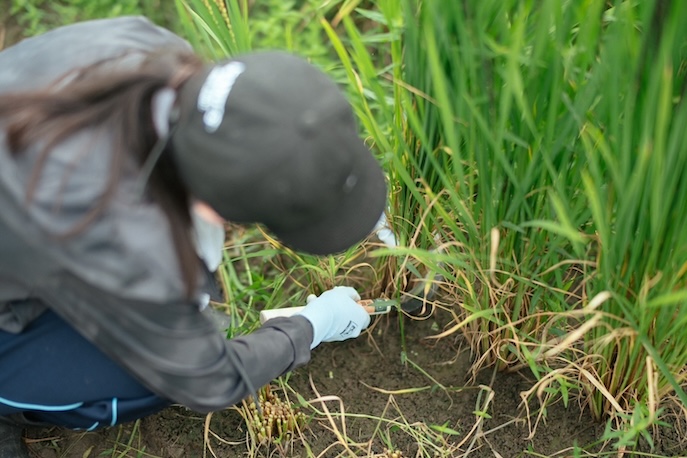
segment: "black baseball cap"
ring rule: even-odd
[[[359,137],[352,109],[341,89],[323,72],[303,59],[288,53],[271,51],[243,55],[208,66],[180,88],[178,98],[179,115],[171,140],[173,155],[183,181],[193,195],[209,204],[225,219],[240,223],[262,223],[286,245],[294,249],[315,254],[329,254],[343,251],[366,237],[381,217],[386,201],[385,177],[377,160]]]

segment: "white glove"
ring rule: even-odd
[[[318,297],[312,295],[308,297],[306,307],[298,313],[310,321],[313,328],[313,341],[310,348],[314,348],[322,342],[328,342],[341,341],[359,336],[362,331],[367,328],[370,322],[370,317],[366,310],[356,302],[361,298],[354,288],[340,286],[324,292]]]

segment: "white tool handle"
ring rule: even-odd
[[[261,310],[259,317],[261,324],[270,319],[278,317],[289,317],[294,315],[298,312],[302,311],[306,306],[298,306],[296,307],[291,307],[275,309]]]
[[[291,307],[275,309],[269,309],[261,311],[259,318],[261,324],[269,319],[279,317],[290,317],[304,309],[306,306],[298,306],[294,307]],[[389,303],[389,301],[375,301],[366,299],[358,301],[358,302],[369,314],[374,315],[387,313],[391,311],[392,307]]]

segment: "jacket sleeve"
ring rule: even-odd
[[[6,186],[11,169],[0,169],[0,222],[0,278],[21,288],[27,296],[37,298],[61,316],[85,337],[154,392],[161,396],[200,412],[206,412],[225,408],[238,402],[251,392],[278,376],[308,362],[313,333],[311,324],[303,317],[282,318],[268,321],[257,332],[229,341],[217,330],[213,322],[192,303],[177,301],[156,301],[126,296],[126,283],[119,284],[119,289],[107,289],[91,280],[99,276],[111,276],[112,272],[104,267],[89,273],[66,256],[64,246],[67,241],[56,239],[39,228]]]
[[[228,340],[219,332],[213,322],[194,305],[187,303],[173,303],[159,304],[115,297],[89,285],[73,275],[63,273],[44,284],[37,293],[46,303],[112,359],[127,369],[145,385],[161,396],[200,412],[207,412],[222,409],[237,403],[260,387],[277,377],[309,361],[313,326],[303,317],[281,318],[270,320],[254,333]]]

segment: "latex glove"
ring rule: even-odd
[[[310,348],[314,348],[322,342],[328,342],[341,341],[359,336],[362,331],[367,328],[370,322],[370,316],[356,301],[361,300],[359,295],[353,287],[338,286],[321,294],[319,297],[312,295],[308,297],[306,307],[298,313],[310,321],[313,328],[313,341]]]

